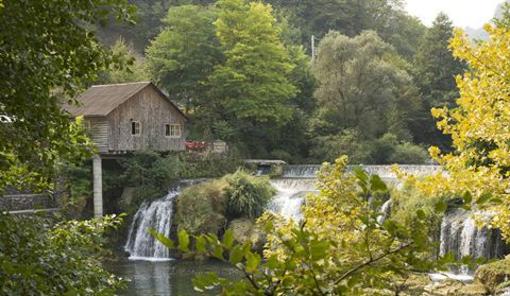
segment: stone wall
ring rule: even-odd
[[[38,209],[44,209],[57,208],[58,206],[56,200],[52,198],[50,194],[43,193],[45,194],[12,194],[0,196],[0,211],[16,211]]]

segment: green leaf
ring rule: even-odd
[[[242,246],[238,245],[235,245],[230,252],[229,261],[232,265],[235,265],[239,263],[243,259],[244,251]]]
[[[200,236],[196,238],[196,250],[200,253],[205,253],[206,251],[206,238],[205,240],[204,236]]]
[[[257,254],[256,253],[248,252],[246,255],[246,271],[250,273],[252,273],[256,272],[261,261],[261,257]]]
[[[488,202],[492,197],[493,196],[489,193],[485,193],[483,194],[476,200],[476,204],[479,205],[479,206],[484,204]]]
[[[178,246],[181,251],[184,252],[188,252],[189,250],[189,245],[190,241],[188,233],[184,230],[180,230],[178,233],[179,246]]]
[[[328,241],[324,240],[324,241],[313,240],[310,244],[311,245],[310,249],[310,253],[312,260],[316,261],[322,259],[324,259],[327,255],[327,251],[329,247],[330,246]]]
[[[384,192],[388,190],[386,183],[377,175],[372,175],[370,178],[370,186],[372,191],[382,191]]]
[[[417,217],[422,220],[426,219],[426,215],[424,211],[422,210],[424,209],[420,209],[416,211]]]
[[[468,191],[466,191],[463,195],[463,199],[465,204],[471,204],[471,203],[473,199],[473,198],[472,194]]]
[[[229,229],[229,230],[226,231],[223,237],[223,244],[227,250],[231,249],[233,245],[234,241],[234,238],[233,231]]]
[[[368,184],[369,178],[368,174],[361,168],[363,167],[357,166],[352,169],[353,174],[355,175],[357,179],[365,184]]]
[[[222,260],[224,259],[223,254],[224,250],[221,244],[215,244],[213,248],[213,256],[218,259]]]
[[[149,228],[148,231],[151,235],[169,249],[173,249],[175,246],[174,242],[170,239],[168,238],[164,235],[158,232],[154,229],[153,228]]]
[[[207,273],[199,274],[192,279],[193,284],[194,288],[197,292],[204,292],[207,290],[211,290],[215,288],[215,287],[219,285],[219,278],[217,274],[213,272],[209,272]]]
[[[447,206],[448,206],[445,200],[439,200],[434,206],[434,210],[435,208],[436,213],[443,213],[447,210]]]

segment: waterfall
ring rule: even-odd
[[[388,199],[381,207],[379,216],[377,217],[377,221],[379,224],[383,224],[390,215],[391,215],[392,201],[391,199]]]
[[[458,259],[467,256],[471,256],[474,258],[482,258],[491,259],[500,258],[505,256],[506,246],[501,237],[500,233],[496,230],[485,227],[478,228],[470,212],[460,209],[456,209],[447,213],[443,219],[441,224],[440,243],[440,255],[443,256],[450,252]],[[490,216],[486,213],[475,213],[479,215]]]
[[[289,165],[285,167],[281,178],[271,180],[273,187],[277,190],[277,194],[269,208],[285,217],[301,220],[301,206],[303,205],[306,193],[316,192],[316,176],[322,165]],[[398,184],[397,176],[393,172],[391,165],[362,165],[361,167],[369,174],[377,174],[385,181],[391,184]],[[440,166],[432,165],[399,165],[400,169],[404,172],[418,176],[430,175],[441,171]],[[384,213],[378,218],[381,222],[388,216],[391,209],[391,202],[387,201],[380,210]],[[355,166],[351,165],[347,167],[347,171],[351,171]]]
[[[321,165],[289,165],[285,167],[282,177],[285,178],[315,178],[317,173],[320,169]]]
[[[287,218],[291,218],[297,221],[302,218],[301,208],[303,204],[307,193],[314,192],[316,191],[315,185],[316,179],[296,178],[284,178],[280,179],[275,179],[271,181],[272,186],[276,189],[277,193],[271,203],[269,209]]]
[[[170,260],[169,251],[165,246],[151,236],[148,232],[148,228],[152,228],[161,233],[169,236],[172,223],[173,205],[173,200],[180,192],[179,188],[171,191],[163,198],[150,202],[144,202],[137,211],[133,219],[129,232],[128,239],[124,248],[130,255],[129,260],[142,260],[155,261]]]
[[[271,203],[269,209],[287,218],[291,218],[297,221],[301,220],[302,218],[301,208],[304,203],[307,193],[314,192],[316,191],[316,180],[315,175],[321,167],[317,165],[294,165],[286,167],[281,178],[271,180],[272,186],[276,189],[277,193]]]

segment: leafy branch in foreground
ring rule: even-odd
[[[383,222],[377,219],[380,215],[377,198],[382,195],[370,191],[386,191],[386,186],[378,177],[372,178],[358,169],[354,175],[345,173],[347,158],[342,156],[333,164],[325,164],[320,172],[318,185],[319,193],[309,196],[303,209],[303,220],[299,222],[287,220],[266,212],[258,221],[258,225],[266,234],[267,242],[262,256],[252,250],[252,243],[237,244],[231,231],[227,231],[221,239],[211,234],[200,235],[191,237],[184,231],[178,233],[178,244],[151,229],[150,232],[167,247],[187,253],[195,253],[212,257],[231,265],[243,275],[243,279],[235,281],[210,273],[198,276],[194,280],[195,290],[202,291],[220,287],[222,295],[351,295],[366,294],[377,295],[393,291],[400,291],[401,287],[412,274],[428,271],[436,267],[437,262],[431,260],[432,246],[427,235],[428,229],[423,211],[417,211],[411,222],[401,223],[390,218]]]
[[[105,234],[118,228],[122,222],[122,217],[110,216],[84,221],[68,221],[59,223],[55,225],[44,218],[27,216],[13,216],[0,213],[0,295],[115,295],[117,290],[125,286],[124,281],[104,269],[101,263],[101,259],[108,254],[104,247],[106,242]]]

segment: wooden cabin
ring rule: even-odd
[[[91,138],[96,145],[99,153],[93,157],[93,183],[94,215],[100,218],[103,214],[102,179],[102,157],[118,157],[129,152],[144,150],[149,150],[161,152],[185,150],[186,126],[188,119],[170,99],[151,82],[128,83],[92,86],[77,98],[78,104],[65,106],[66,110],[74,117],[83,116],[85,124]]]
[[[97,146],[99,153],[104,155],[113,154],[120,154],[140,150],[150,150],[162,152],[169,151],[185,151],[186,124],[188,119],[166,95],[151,82],[128,83],[92,86],[77,98],[79,104],[66,106],[66,110],[74,117],[82,116],[91,138]]]

